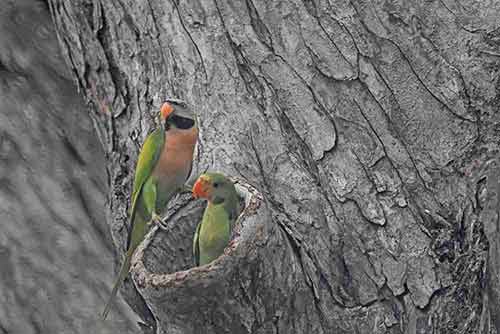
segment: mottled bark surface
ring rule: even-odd
[[[109,287],[114,277],[113,267],[116,257],[105,216],[105,204],[108,191],[104,153],[95,133],[83,99],[78,93],[68,67],[62,56],[47,4],[30,0],[2,1],[0,8],[0,334],[63,333],[138,333],[137,318],[120,298],[113,320],[101,324],[96,320],[109,293]]]
[[[153,322],[145,308],[131,305],[162,333],[497,333],[500,328],[499,173],[498,149],[499,137],[500,4],[495,1],[325,1],[251,1],[115,1],[83,0],[68,2],[50,0],[50,7],[63,49],[78,84],[93,106],[91,113],[105,151],[110,175],[108,216],[115,244],[123,251],[126,238],[127,207],[134,167],[140,144],[152,125],[152,116],[166,97],[185,99],[200,117],[201,134],[195,170],[219,170],[253,184],[265,198],[254,217],[242,244],[209,267],[182,272],[167,285],[151,290],[134,266],[135,282],[157,320]],[[154,235],[142,261],[159,274],[185,267],[194,219],[199,216],[199,205],[181,206],[178,201],[174,209],[191,224]],[[178,256],[172,256],[173,245],[179,245]],[[131,284],[122,293],[132,292]]]

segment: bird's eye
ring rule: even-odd
[[[212,185],[216,188],[220,185],[218,184],[220,183],[216,182]]]

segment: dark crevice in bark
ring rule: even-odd
[[[325,315],[319,303],[319,298],[318,293],[313,282],[313,278],[308,275],[306,270],[304,266],[304,262],[301,250],[304,246],[302,242],[294,237],[294,232],[290,230],[290,227],[285,224],[278,219],[277,223],[281,228],[282,232],[285,234],[285,238],[288,242],[292,250],[295,257],[300,264],[302,273],[307,286],[310,288],[312,293],[315,307],[318,313],[321,325],[324,331],[330,327],[327,321],[327,315]]]
[[[422,80],[414,68],[411,62],[403,51],[397,43],[390,39],[386,39],[397,48],[400,54],[408,65],[411,70],[413,74],[417,79],[418,81],[433,98],[448,112],[461,120],[465,122],[474,123],[477,121],[475,120],[471,120],[460,115],[452,109],[434,93],[431,90]]]
[[[205,77],[205,81],[208,81],[208,74],[205,63],[203,57],[199,48],[188,29],[187,29],[182,16],[179,9],[178,5],[175,0],[171,0],[172,3],[178,15],[178,17],[184,31],[192,43],[198,55],[203,71]]]
[[[384,117],[390,125],[390,130],[396,133],[395,137],[403,147],[420,181],[422,186],[428,191],[432,194],[432,190],[429,187],[425,181],[416,165],[415,161],[411,153],[408,148],[407,144],[400,134],[390,117],[386,109],[383,107],[370,90],[363,82],[362,84],[366,89],[366,90],[373,100],[383,113]],[[377,73],[383,81],[386,88],[388,88],[395,100],[397,95],[395,95],[388,84],[383,78],[374,65],[374,67]],[[366,119],[366,115],[359,109],[364,118]],[[359,108],[359,103],[358,105],[356,101],[356,103]],[[368,124],[371,123],[367,120]],[[404,183],[402,178],[401,181]],[[398,105],[399,109],[401,107]],[[388,156],[388,157],[390,161],[390,157]],[[355,99],[352,100],[355,101]]]
[[[9,334],[8,330],[0,323],[0,329],[2,332],[2,334]]]
[[[251,25],[253,29],[259,38],[261,42],[263,42],[270,50],[274,50],[272,38],[270,33],[267,27],[261,19],[257,10],[252,0],[245,0],[249,16],[251,21]],[[222,15],[221,18],[222,21]],[[220,15],[220,10],[219,13]]]
[[[148,6],[150,10],[150,14],[152,18],[156,32],[157,36],[153,36],[157,41],[160,51],[159,51],[161,56],[164,70],[168,73],[168,68],[164,52],[165,48],[162,43],[161,32],[161,31],[158,24],[157,19],[152,6],[151,1],[152,0],[147,0]],[[148,97],[149,87],[149,80],[146,86],[147,91],[146,91],[144,95]],[[174,85],[171,83],[172,88]],[[138,105],[140,105],[139,102]]]
[[[116,1],[119,5],[121,7],[124,20],[124,21],[130,29],[134,34],[136,41],[139,41],[141,38],[141,34],[140,30],[136,24],[135,23],[133,18],[129,13],[125,4],[120,1],[121,0],[116,0]],[[102,13],[102,17],[104,21],[104,13]]]
[[[250,138],[250,142],[254,155],[255,156],[258,168],[263,181],[264,189],[261,190],[267,197],[272,198],[271,194],[272,188],[268,180],[267,179],[265,171],[261,160],[260,155],[255,145],[253,135],[251,131],[249,137]]]
[[[327,32],[320,19],[318,16],[318,9],[316,8],[315,1],[313,0],[302,0],[304,4],[310,15],[314,17],[316,20],[319,26],[323,32],[327,37],[336,50],[341,56],[344,61],[352,66],[350,62],[345,56],[335,42],[328,32]],[[355,77],[349,78],[349,80],[353,80],[357,78],[359,76],[359,72],[358,70]]]
[[[111,101],[98,101],[102,103],[107,110],[105,111],[109,112],[110,105],[114,107],[118,95],[122,88],[125,90],[125,96],[121,95],[125,98],[125,104],[128,105],[130,101],[126,79],[120,72],[120,70],[117,65],[118,64],[115,59],[112,51],[110,45],[113,39],[110,33],[110,28],[108,25],[104,10],[101,6],[101,11],[102,27],[97,32],[96,37],[102,47],[103,51],[106,56],[109,74],[114,85],[114,89],[115,93]],[[119,115],[121,111],[117,112],[113,110],[112,114]],[[90,80],[86,82],[90,84]]]
[[[56,26],[56,33],[58,37],[59,42],[64,46],[62,49],[63,52],[66,56],[69,61],[69,69],[73,74],[73,78],[76,82],[77,90],[84,89],[85,86],[83,82],[81,77],[79,76],[77,64],[72,53],[67,51],[71,49],[71,47],[66,39],[59,33],[60,29],[58,17],[64,15],[60,11],[62,5],[64,9],[64,5],[60,4],[56,4],[50,0],[46,0],[50,2],[49,3],[50,12],[53,20]]]
[[[278,54],[274,55],[279,58],[296,76],[296,77],[300,79],[304,86],[307,88],[311,95],[315,103],[326,117],[329,119],[332,124],[333,127],[336,128],[335,122],[334,121],[324,105],[320,102],[315,92],[311,86],[306,82],[304,78],[302,78],[299,74],[283,57]],[[335,141],[332,146],[333,149],[335,147],[336,137],[337,136],[336,131],[331,135],[335,137]]]
[[[404,180],[401,176],[399,169],[394,165],[390,157],[387,153],[385,146],[383,142],[375,130],[372,126],[371,123],[362,110],[358,103],[353,99],[354,102],[357,106],[360,113],[366,121],[378,140],[381,144],[384,151],[389,161],[394,169],[397,173],[402,184],[405,184]],[[420,173],[406,145],[396,129],[392,126],[392,131],[396,131],[398,141],[402,144],[414,168],[415,172],[418,176],[422,186],[428,190],[429,190],[426,183]],[[369,94],[383,113],[388,123],[392,125],[392,121],[390,119],[382,105],[378,102],[369,89],[365,86],[366,89]]]
[[[232,50],[240,76],[249,94],[255,99],[260,112],[267,125],[271,128],[268,117],[264,112],[265,107],[264,96],[264,89],[258,77],[253,70],[241,50],[232,39],[230,34],[225,25],[220,9],[217,5],[217,2],[214,0],[218,13],[220,19],[225,31],[228,42]],[[257,17],[252,20],[260,20],[257,13],[250,0],[246,0],[249,11],[255,11],[254,15]],[[272,49],[272,45],[266,45],[266,46]],[[256,27],[254,29],[257,33]],[[269,33],[266,28],[267,34]]]

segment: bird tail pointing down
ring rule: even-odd
[[[110,310],[119,289],[125,279],[128,275],[131,264],[132,254],[134,253],[129,250],[126,255],[125,259],[120,270],[119,275],[114,285],[110,296],[104,309],[101,316],[102,320],[105,320]]]

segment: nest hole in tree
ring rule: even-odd
[[[171,204],[163,220],[164,224],[163,228],[157,228],[150,242],[146,245],[142,259],[145,269],[152,274],[170,274],[191,269],[195,266],[192,249],[193,249],[193,239],[195,232],[197,226],[201,221],[206,204],[206,200],[196,200],[192,198],[190,194],[183,194],[175,199]],[[261,199],[260,194],[251,186],[245,182],[240,181],[233,179],[237,191],[240,198],[240,204],[239,217],[234,226],[231,239],[239,238],[245,226],[245,214],[249,208],[258,198]]]

